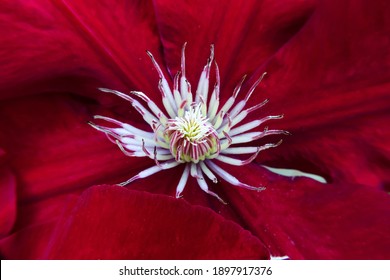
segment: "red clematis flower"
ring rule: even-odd
[[[3,258],[53,259],[117,259],[121,258],[162,259],[266,258],[284,256],[295,259],[354,259],[389,258],[390,200],[388,193],[390,178],[389,130],[386,125],[389,121],[390,35],[389,4],[383,0],[370,4],[365,1],[252,1],[224,3],[217,1],[202,1],[195,6],[171,1],[111,1],[96,3],[92,1],[3,1],[0,5],[0,25],[3,31],[0,41],[0,66],[2,77],[0,84],[0,217],[0,253]],[[173,88],[175,72],[181,69],[182,44],[188,42],[186,49],[186,78],[195,84],[213,43],[220,76],[220,103],[227,101],[242,76],[248,74],[248,81],[242,84],[242,91],[246,93],[265,71],[269,73],[253,93],[245,108],[251,108],[270,98],[270,103],[248,116],[248,122],[282,112],[285,118],[271,123],[272,129],[292,132],[281,146],[258,153],[252,162],[242,167],[218,163],[226,173],[249,186],[267,188],[259,192],[238,187],[220,179],[216,185],[206,179],[212,193],[219,195],[226,205],[199,189],[197,179],[189,178],[180,198],[175,198],[177,186],[185,167],[181,165],[132,182],[125,188],[115,185],[158,163],[151,149],[150,157],[127,157],[103,135],[87,125],[94,115],[103,115],[151,132],[136,109],[114,96],[99,92],[96,88],[106,88],[123,92],[142,91],[160,107],[164,107],[157,85],[159,77],[144,50],[150,50]],[[263,166],[296,169],[322,176],[327,184],[305,177],[280,176]],[[268,140],[276,144],[280,137]],[[260,138],[255,145],[265,145]],[[177,153],[180,145],[172,146]]]

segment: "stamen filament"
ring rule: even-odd
[[[290,134],[283,130],[274,130],[252,131],[270,119],[280,119],[284,115],[268,116],[254,120],[238,126],[248,115],[266,104],[268,99],[254,106],[244,109],[248,101],[264,77],[265,73],[251,85],[244,99],[237,100],[246,79],[246,75],[242,77],[234,89],[232,94],[220,108],[221,85],[219,68],[214,59],[214,45],[210,45],[210,55],[200,75],[195,96],[191,93],[191,85],[186,76],[186,64],[185,51],[187,43],[181,48],[181,60],[180,71],[174,76],[172,89],[162,70],[153,56],[148,50],[147,53],[159,77],[158,86],[161,96],[163,107],[162,109],[142,91],[130,91],[130,96],[121,92],[105,88],[99,88],[100,91],[113,94],[129,102],[149,126],[151,131],[144,130],[108,117],[96,115],[95,120],[108,122],[107,126],[100,125],[89,122],[92,127],[104,133],[111,142],[115,143],[126,156],[133,157],[148,157],[154,161],[154,165],[141,171],[134,176],[118,185],[125,186],[136,180],[148,177],[163,170],[174,168],[181,164],[185,165],[176,188],[176,199],[181,197],[190,176],[196,180],[200,188],[206,193],[216,198],[222,203],[227,204],[220,196],[210,190],[206,180],[210,180],[216,185],[220,178],[232,185],[250,190],[261,191],[265,187],[256,187],[248,185],[240,181],[219,165],[215,161],[235,166],[247,165],[257,158],[260,151],[280,145],[281,141],[260,146],[230,147],[235,144],[248,143],[271,134]],[[209,97],[210,71],[215,64],[215,84]],[[247,159],[240,159],[241,155],[248,155]]]

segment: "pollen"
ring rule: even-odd
[[[201,73],[195,94],[192,93],[191,85],[186,76],[185,55],[185,43],[181,52],[181,69],[174,78],[172,88],[164,75],[162,70],[151,53],[147,52],[159,76],[158,86],[164,108],[160,109],[152,99],[142,92],[132,90],[129,95],[112,89],[100,88],[102,92],[114,94],[130,102],[131,106],[136,109],[150,127],[150,131],[140,129],[130,124],[121,122],[115,119],[99,115],[94,117],[98,121],[106,122],[108,125],[100,125],[90,122],[92,127],[106,134],[109,139],[118,146],[125,155],[131,157],[148,157],[153,161],[154,165],[140,172],[126,181],[117,185],[125,186],[136,180],[150,176],[163,170],[174,168],[180,165],[184,165],[184,169],[176,187],[176,198],[181,197],[187,182],[191,177],[196,180],[201,190],[225,203],[217,194],[209,189],[208,180],[216,184],[221,179],[233,185],[251,190],[260,191],[264,190],[264,186],[251,186],[242,182],[221,167],[220,163],[236,166],[242,166],[248,164],[257,158],[260,151],[280,145],[282,141],[259,145],[257,140],[269,135],[290,134],[285,130],[257,129],[266,122],[273,119],[281,119],[283,115],[268,116],[250,121],[245,121],[246,117],[266,104],[268,99],[251,107],[246,106],[249,99],[264,77],[266,72],[251,85],[244,98],[238,99],[245,77],[241,79],[231,95],[223,105],[220,101],[220,78],[218,65],[214,60],[214,48],[212,44],[209,58]],[[216,78],[214,88],[209,91],[210,73],[214,65]]]
[[[170,151],[177,161],[197,163],[206,159],[209,158],[218,156],[220,149],[220,142],[216,131],[213,126],[209,121],[207,117],[202,114],[201,109],[201,104],[190,107],[185,113],[183,117],[178,117],[168,120],[167,126],[165,130],[166,141],[170,143]]]

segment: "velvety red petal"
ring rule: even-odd
[[[260,74],[266,69],[269,74],[263,83],[266,94],[272,101],[264,108],[268,113],[283,110],[286,117],[281,122],[285,129],[303,131],[325,125],[338,123],[342,119],[349,119],[356,116],[362,116],[372,113],[388,112],[389,105],[388,100],[390,69],[390,57],[387,51],[390,45],[389,10],[385,1],[378,1],[374,3],[363,1],[321,1],[310,19],[300,31],[271,58],[267,64],[258,69]]]
[[[390,190],[390,146],[388,145],[390,137],[389,130],[385,128],[390,121],[390,115],[376,114],[372,114],[369,116],[355,117],[344,121],[340,121],[337,125],[332,125],[324,126],[306,131],[297,131],[291,136],[286,137],[284,143],[276,149],[266,151],[259,156],[259,160],[268,165],[275,167],[296,168],[320,175],[324,177],[330,182],[342,182],[351,184],[362,184],[371,186],[388,191]]]
[[[300,177],[292,178],[283,177],[271,174],[256,164],[251,164],[244,168],[230,168],[226,170],[245,183],[255,186],[266,186],[266,190],[259,192],[245,190],[223,185],[224,197],[230,205],[245,222],[245,227],[262,240],[270,250],[272,256],[286,256],[295,259],[390,259],[390,254],[388,249],[390,245],[389,231],[390,227],[390,196],[383,192],[360,185],[334,184],[322,184],[310,179]]]
[[[187,41],[186,61],[187,65],[187,76],[195,89],[201,72],[209,55],[210,45],[215,44],[216,59],[220,68],[223,93],[221,98],[228,98],[232,93],[234,86],[244,74],[249,74],[261,65],[296,33],[306,21],[315,6],[315,1],[228,1],[222,2],[211,0],[197,1],[196,4],[183,1],[155,1],[157,23],[163,45],[166,62],[171,71],[177,71],[180,67],[180,47]]]
[[[53,235],[57,222],[62,215],[77,202],[80,191],[75,191],[70,194],[57,195],[38,200],[20,203],[18,206],[18,218],[14,227],[12,233],[0,240],[0,255],[8,259],[42,259],[50,248],[49,242]]]
[[[69,91],[85,94],[85,88],[110,87],[122,90],[138,89],[151,90],[149,76],[144,73],[155,73],[144,50],[148,49],[157,52],[159,45],[158,38],[155,33],[154,14],[150,3],[146,1],[105,1],[101,2],[87,1],[2,1],[0,5],[0,24],[2,28],[2,35],[0,39],[0,70],[3,75],[0,84],[1,97],[29,94],[38,92]]]
[[[71,194],[65,194],[53,196],[43,199],[34,201],[19,203],[18,212],[18,218],[12,233],[6,237],[0,240],[0,254],[3,258],[10,259],[42,259],[50,248],[49,244],[59,219],[66,213],[67,209],[72,208],[77,201],[80,195],[76,191]]]
[[[1,163],[2,154],[2,150],[0,148],[0,206],[1,204],[0,213],[0,237],[6,235],[12,228],[15,222],[16,216],[16,184],[14,176],[10,170],[5,164]]]
[[[127,157],[101,133],[97,131],[86,123],[92,119],[96,106],[93,102],[87,100],[65,95],[48,97],[40,96],[28,98],[22,98],[2,103],[0,109],[1,145],[7,152],[9,160],[9,165],[13,168],[18,179],[18,189],[19,199],[28,200],[86,187],[98,183],[107,183],[107,181],[130,172],[134,160]],[[142,165],[142,158],[136,161]]]
[[[286,116],[285,123],[287,129],[307,128],[321,125],[358,115],[384,111],[389,108],[388,98],[390,71],[390,56],[388,52],[390,45],[390,12],[387,1],[379,1],[372,3],[357,1],[321,1],[313,15],[302,30],[272,58],[266,68],[269,69],[270,74],[266,83],[268,96],[274,101],[268,105],[274,108],[284,108]]]
[[[321,184],[312,180],[303,178],[287,178],[273,174],[253,164],[242,168],[225,165],[226,170],[243,182],[255,186],[267,186],[266,190],[259,193],[232,186],[222,180],[216,185],[208,181],[209,188],[226,201],[227,205],[222,204],[215,198],[203,192],[194,179],[190,178],[182,194],[184,199],[192,203],[210,208],[254,233],[266,244],[273,256],[282,256],[286,255],[294,259],[354,259],[389,258],[386,250],[382,250],[390,241],[386,234],[390,226],[388,216],[389,210],[389,199],[388,194],[349,182],[345,179],[342,183]],[[175,196],[175,189],[180,177],[181,170],[177,169],[163,171],[145,179],[133,182],[127,188],[166,194]],[[348,236],[352,232],[357,232],[352,236]]]
[[[42,259],[42,254],[46,253],[48,242],[55,227],[56,223],[52,221],[47,223],[41,224],[26,228],[13,234],[4,239],[0,240],[0,255],[2,259]]]
[[[82,190],[69,191],[63,194],[59,194],[45,197],[38,200],[38,199],[31,201],[22,201],[18,206],[18,217],[12,232],[17,232],[27,227],[32,227],[38,225],[57,221],[61,216],[65,210],[66,207],[75,200],[77,200],[80,194],[84,190],[80,189]]]
[[[1,188],[1,214],[4,218],[1,226],[2,234],[9,233],[16,220],[12,233],[28,227],[57,219],[68,199],[67,194],[78,193],[92,184],[119,183],[126,180],[135,174],[134,168],[138,168],[151,163],[147,160],[137,159],[137,166],[134,160],[127,157],[101,133],[88,126],[87,121],[91,120],[97,106],[94,102],[69,95],[51,95],[16,99],[2,102],[0,106],[0,144],[7,153],[7,160],[4,165]],[[13,170],[16,180],[9,174],[9,169]],[[19,208],[16,210],[16,202]],[[103,114],[102,110],[98,111]]]
[[[165,196],[149,194],[145,192],[131,191],[119,187],[101,186],[91,188],[84,192],[71,212],[60,221],[57,228],[57,233],[51,241],[50,250],[47,258],[62,259],[242,259],[263,258],[269,256],[261,243],[248,232],[231,222],[227,221],[212,211],[202,207],[190,205],[183,201]]]
[[[74,25],[81,35],[87,39],[92,49],[96,51],[108,67],[112,69],[114,74],[123,81],[125,87],[119,89],[127,92],[130,90],[140,90],[153,95],[160,96],[157,88],[158,76],[146,52],[148,50],[152,52],[158,60],[160,57],[160,45],[152,2],[150,1],[125,1],[121,0],[113,1],[70,1],[60,1],[58,8]]]
[[[1,98],[24,94],[29,94],[54,88],[58,90],[66,90],[78,84],[81,76],[85,77],[92,75],[91,70],[84,67],[92,61],[96,65],[97,59],[82,37],[78,35],[77,31],[51,1],[2,1],[0,5],[0,24],[2,28],[2,35],[0,39],[0,70],[3,74],[0,84]]]
[[[387,2],[381,1],[370,3],[363,1],[320,1],[314,14],[298,34],[287,43],[266,65],[259,69],[259,74],[266,69],[270,73],[262,86],[271,100],[264,109],[265,114],[285,113],[285,119],[275,122],[275,126],[291,131],[293,136],[287,138],[281,147],[264,153],[264,158],[273,157],[272,164],[282,166],[285,162],[289,167],[301,169],[305,168],[322,174],[330,180],[368,184],[377,187],[382,187],[389,184],[389,168],[390,158],[388,145],[390,138],[386,125],[389,119],[390,105],[389,101],[390,57],[388,50],[390,46],[390,15]]]

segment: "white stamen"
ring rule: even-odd
[[[289,258],[290,257],[286,255],[282,256],[272,256],[271,254],[270,259],[271,260],[288,260]]]
[[[159,166],[153,166],[142,171],[135,176],[126,181],[119,184],[117,185],[120,186],[124,186],[138,179],[147,177],[163,170],[169,169],[175,167],[181,163],[174,161],[170,161],[164,163]]]
[[[233,185],[238,186],[252,190],[261,191],[265,189],[264,187],[255,187],[245,184],[241,182],[236,178],[228,173],[220,167],[209,160],[207,160],[206,163],[214,172],[226,181],[232,184]]]
[[[181,196],[181,194],[184,189],[188,179],[189,175],[190,168],[190,164],[186,164],[186,165],[183,172],[180,180],[177,186],[176,191],[176,198],[182,197]]]
[[[266,144],[258,147],[250,146],[241,147],[234,144],[248,143],[268,135],[279,134],[288,134],[288,131],[276,130],[251,131],[269,120],[282,118],[282,115],[276,116],[268,116],[248,122],[242,125],[235,127],[251,113],[265,105],[268,100],[249,108],[245,108],[247,102],[264,77],[265,73],[251,86],[243,100],[237,100],[246,76],[239,81],[232,94],[220,109],[220,91],[221,87],[219,67],[214,60],[214,45],[210,46],[210,55],[201,73],[194,99],[191,90],[191,85],[186,76],[185,54],[186,42],[181,49],[181,69],[174,77],[172,90],[162,70],[151,53],[147,52],[159,77],[158,88],[161,94],[163,110],[143,92],[137,91],[131,91],[130,96],[118,91],[104,88],[100,88],[101,92],[111,93],[130,102],[132,107],[136,109],[153,131],[146,131],[108,117],[100,116],[95,116],[95,120],[108,122],[107,127],[89,122],[92,127],[106,134],[109,140],[118,146],[125,155],[131,157],[148,157],[154,161],[155,165],[144,170],[118,186],[124,186],[138,179],[145,178],[163,170],[173,168],[181,164],[186,164],[176,188],[176,198],[181,197],[190,176],[194,178],[202,190],[226,204],[218,195],[209,189],[206,179],[218,184],[217,176],[230,184],[250,190],[261,191],[265,187],[256,187],[245,184],[216,164],[215,160],[236,166],[248,164],[255,159],[262,150],[277,146],[282,142]],[[209,98],[210,73],[212,65],[215,65],[215,84]],[[234,158],[235,156],[249,154],[247,159]],[[293,176],[302,176],[306,173],[294,172]],[[268,169],[275,172],[273,168]]]
[[[208,116],[210,120],[213,120],[218,110],[219,104],[220,84],[220,76],[219,69],[217,63],[215,63],[216,71],[216,83],[214,87],[214,89],[209,102],[209,107]]]
[[[295,177],[304,177],[309,178],[316,181],[321,183],[326,184],[327,182],[325,178],[319,175],[305,172],[299,170],[293,169],[278,168],[270,167],[263,165],[262,164],[263,167],[276,174],[288,177],[292,177],[292,179]]]
[[[278,115],[280,116],[268,116],[260,120],[255,120],[245,124],[233,129],[231,129],[229,135],[232,136],[243,133],[252,129],[259,126],[260,125],[265,122],[272,119],[280,119],[284,116],[282,115]]]

